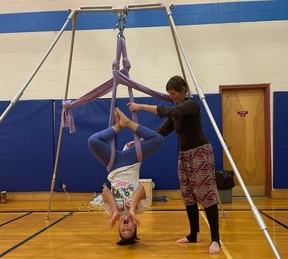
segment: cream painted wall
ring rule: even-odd
[[[199,83],[205,93],[219,93],[219,85],[271,83],[271,95],[276,91],[287,90],[288,80],[288,21],[274,21],[270,22],[237,23],[183,26],[177,28],[187,55]],[[176,51],[169,26],[149,28],[125,29],[128,54],[132,67],[130,71],[131,78],[139,83],[161,92],[165,92],[165,84],[170,76],[181,73]],[[56,37],[58,32],[37,32],[33,33],[0,33],[0,100],[11,100],[24,85]],[[68,98],[77,98],[111,78],[112,63],[115,57],[117,31],[112,28],[107,30],[76,31],[76,35],[71,77]],[[65,31],[41,68],[25,91],[21,99],[62,99],[65,91],[71,32]],[[101,5],[101,1],[16,1],[2,0],[0,5],[3,13],[51,10],[62,10],[87,5]],[[120,6],[137,3],[137,1],[110,1],[109,4]],[[127,88],[121,85],[118,89],[118,97],[127,96]],[[191,88],[194,93],[194,86],[188,71],[186,71]],[[134,96],[143,96],[142,93],[135,92]],[[177,4],[187,3],[189,1],[177,1]],[[200,3],[213,1],[194,1]],[[145,1],[145,3],[154,3],[154,1]],[[169,4],[173,1],[165,1]]]
[[[187,55],[199,83],[205,93],[218,93],[218,85],[233,84],[271,83],[272,91],[287,90],[288,80],[288,25],[286,21],[277,21],[268,23],[252,23],[190,26],[183,26],[177,28]],[[181,74],[179,63],[171,33],[168,27],[148,28],[126,29],[125,33],[128,55],[131,65],[130,75],[132,79],[157,91],[165,91],[165,83],[171,75]],[[71,78],[69,86],[69,98],[77,98],[111,78],[112,63],[115,58],[117,30],[83,31],[76,31]],[[23,86],[45,54],[58,32],[0,34],[0,100],[10,100]],[[71,32],[64,32],[57,44],[25,91],[21,99],[32,99],[63,98],[65,88],[71,36]],[[118,96],[127,96],[126,86],[118,92]],[[189,81],[192,91],[194,86],[189,75]],[[142,93],[135,93],[135,96],[142,96]]]

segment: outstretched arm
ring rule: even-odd
[[[104,202],[108,204],[110,207],[112,211],[112,217],[108,224],[111,229],[119,219],[121,215],[116,204],[114,197],[111,191],[108,187],[104,187],[102,191],[102,195]]]
[[[145,199],[146,197],[146,192],[142,184],[140,182],[134,194],[130,207],[130,211],[129,211],[134,220],[135,224],[140,225],[141,222],[140,221],[136,216],[136,212],[137,206],[141,199]]]
[[[129,108],[131,112],[142,110],[144,110],[152,113],[157,114],[157,106],[155,105],[140,104],[131,102],[130,101],[127,105]]]

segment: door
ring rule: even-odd
[[[269,110],[269,93],[269,85],[259,85],[231,86],[220,86],[222,101],[222,122],[223,138],[244,183],[248,191],[251,196],[270,196],[271,186],[271,172],[270,165],[271,161],[270,154],[270,112],[267,114]],[[235,182],[236,186],[233,189],[233,196],[244,196],[243,189],[239,183],[237,175],[235,175]],[[223,168],[226,170],[232,170],[231,164],[224,151],[223,158]]]

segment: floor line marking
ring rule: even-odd
[[[260,209],[260,213],[273,221],[286,229],[288,229],[288,226],[274,218],[275,217],[270,216],[262,211]]]
[[[29,212],[25,214],[10,220],[4,223],[0,224],[0,227],[10,223],[19,219],[26,216],[30,215],[30,214],[34,212]]]
[[[71,212],[67,214],[62,216],[62,217],[51,224],[40,230],[29,237],[25,239],[17,244],[13,246],[7,250],[0,254],[0,258],[14,250],[24,244],[29,241],[33,238],[37,236],[51,227],[63,220],[72,214],[74,213],[72,212]]]

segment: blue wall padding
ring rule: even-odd
[[[107,182],[107,172],[103,165],[98,162],[90,152],[87,145],[87,139],[94,133],[107,127],[108,125],[110,107],[111,103],[111,99],[100,99],[88,104],[75,108],[73,111],[77,132],[70,134],[67,129],[64,129],[62,138],[60,159],[56,181],[56,190],[60,190],[60,184],[62,181],[66,182],[69,191],[82,192],[100,191],[103,182]],[[179,187],[177,175],[177,152],[178,150],[176,134],[174,133],[165,138],[164,145],[155,153],[143,161],[140,176],[142,179],[151,178],[155,183],[155,189],[161,190],[178,189]],[[222,170],[222,148],[204,108],[202,106],[203,126],[206,133],[212,144],[215,151],[216,167]],[[157,115],[144,111],[139,111],[137,114],[138,120],[141,124],[155,130],[165,119],[160,119]],[[221,125],[221,107],[219,95],[211,94],[205,97],[212,113],[216,115],[214,119]],[[125,143],[133,139],[133,134],[126,128],[117,136],[116,149],[122,149]],[[165,102],[160,100],[149,97],[143,97],[141,98],[135,98],[135,102],[159,105],[172,105],[172,103]],[[131,114],[127,106],[129,98],[118,98],[116,104],[127,116],[131,118]],[[59,129],[61,107],[61,101],[56,101],[56,130]],[[58,133],[56,133],[56,141],[58,141]]]
[[[61,144],[61,149],[59,163],[56,180],[56,190],[60,190],[60,184],[63,180],[67,185],[68,191],[79,192],[99,192],[103,183],[108,183],[106,168],[94,158],[88,147],[87,142],[88,138],[96,132],[108,127],[111,99],[101,99],[73,109],[73,114],[77,132],[70,134],[68,128],[64,128]],[[152,178],[155,183],[157,189],[178,189],[177,170],[177,151],[176,138],[172,136],[168,137],[163,147],[144,161],[141,168],[141,178]],[[157,116],[147,112],[140,111],[137,116],[140,123],[152,129],[156,129],[160,125],[161,121]],[[133,135],[130,130],[124,129],[118,135],[116,141],[116,149],[122,149],[125,143],[133,140]],[[118,98],[116,105],[131,119],[131,113],[127,106],[129,98]],[[57,147],[61,107],[61,101],[56,101],[56,130],[55,147]],[[160,104],[165,102],[149,98],[136,98],[137,102],[156,104]]]
[[[28,100],[17,102],[16,106],[11,109],[0,125],[0,190],[17,192],[26,191],[49,191],[54,169],[54,162],[58,140],[61,106],[61,101],[55,101],[55,115],[53,107],[53,100]],[[67,185],[67,190],[73,192],[89,192],[100,191],[102,183],[107,182],[107,171],[93,156],[87,146],[87,139],[95,132],[107,127],[108,123],[111,99],[100,99],[83,106],[78,107],[73,110],[77,132],[70,134],[67,128],[64,128],[56,177],[55,191],[60,191],[60,182],[64,181]],[[274,92],[273,152],[273,185],[274,189],[288,188],[288,163],[286,157],[288,153],[288,139],[287,135],[288,129],[288,92]],[[157,190],[178,189],[177,168],[177,137],[174,133],[165,138],[164,145],[155,153],[144,161],[141,169],[141,178],[152,178]],[[215,153],[216,169],[222,169],[223,150],[209,118],[199,98],[195,96],[202,109],[203,125],[204,131],[211,142]],[[221,133],[221,97],[217,94],[209,94],[204,97]],[[139,122],[155,130],[162,123],[163,119],[159,119],[156,115],[141,110],[138,114]],[[125,142],[132,138],[131,132],[125,129],[117,139],[117,147],[121,148]],[[138,102],[152,104],[170,104],[150,97],[144,98],[134,98]],[[119,98],[116,104],[130,117],[130,112],[126,105],[128,98]],[[0,101],[0,115],[8,107],[9,101]],[[53,126],[54,118],[57,125]]]
[[[287,157],[288,151],[288,103],[288,92],[274,92],[274,111],[273,136],[274,134],[273,143],[273,186],[275,189],[288,188],[288,161]]]
[[[220,170],[223,169],[223,149],[212,123],[204,106],[202,101],[200,101],[198,96],[194,96],[196,101],[200,104],[203,125],[203,129],[207,137],[211,143],[212,145],[215,157],[215,164],[216,170]],[[218,130],[219,129],[220,133],[222,133],[222,125],[221,100],[221,96],[218,94],[205,94],[205,99],[214,120],[217,125]]]
[[[0,125],[0,190],[17,192],[26,191],[45,191],[50,190],[54,152],[53,151],[53,137],[52,100],[35,100],[33,101],[19,101],[10,111]],[[9,102],[3,100],[0,104],[1,115],[8,106]]]
[[[58,143],[62,105],[62,100],[31,101],[19,101],[0,125],[0,189],[10,191],[45,191],[50,190],[54,167],[54,163]],[[61,140],[59,159],[56,173],[55,186],[55,191],[61,191],[60,183],[65,181],[68,192],[99,192],[103,183],[107,183],[107,172],[105,167],[96,160],[88,148],[87,139],[94,133],[106,128],[109,122],[111,99],[100,99],[73,109],[73,113],[76,127],[76,133],[69,133],[68,128],[64,128]],[[176,133],[173,133],[166,137],[163,146],[148,158],[143,161],[140,175],[141,179],[152,178],[156,190],[170,190],[179,189],[177,174],[177,154],[178,150]],[[204,130],[212,144],[215,152],[216,169],[222,169],[222,148],[205,110],[198,97],[194,96],[202,108],[203,126]],[[145,126],[155,130],[165,119],[160,119],[157,115],[143,111],[137,112],[138,121]],[[205,98],[217,124],[221,126],[221,109],[220,96],[216,94],[209,94]],[[116,140],[116,148],[122,149],[124,144],[134,138],[130,130],[124,129],[118,136]],[[173,104],[150,97],[135,98],[135,102],[159,105],[171,105]],[[129,98],[118,98],[116,105],[131,119],[131,114],[127,106]],[[0,102],[0,110],[1,114],[8,105],[8,102]],[[55,112],[53,107],[55,101]],[[55,120],[55,128],[53,123]]]
[[[61,146],[56,181],[56,190],[60,190],[60,184],[63,180],[67,186],[67,191],[80,192],[97,192],[101,191],[101,186],[106,180],[107,175],[106,170],[94,157],[88,147],[88,139],[92,134],[105,128],[108,126],[110,106],[110,100],[104,99],[99,99],[99,100],[77,107],[73,109],[73,114],[76,128],[76,132],[70,134],[68,128],[64,128],[61,142]],[[55,148],[57,148],[59,130],[60,116],[62,108],[62,101],[55,101],[56,113],[56,129]]]

